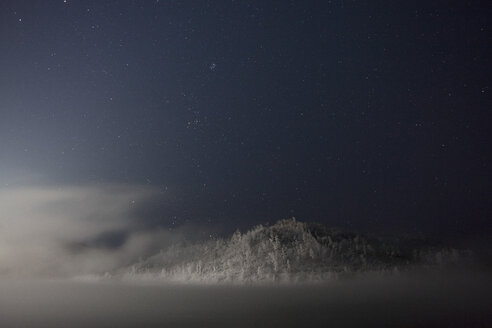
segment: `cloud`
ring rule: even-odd
[[[102,273],[130,263],[176,240],[177,236],[163,229],[146,227],[142,219],[138,217],[138,208],[150,202],[157,193],[153,188],[128,185],[107,185],[50,187],[52,186],[36,186],[4,187],[0,189],[0,275],[17,276],[69,276],[93,273]]]

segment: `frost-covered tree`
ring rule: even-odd
[[[176,245],[134,265],[126,272],[127,276],[151,275],[167,281],[210,282],[251,282],[324,280],[340,273],[351,272],[391,270],[409,265],[426,264],[442,264],[450,259],[457,260],[461,253],[456,251],[416,244],[411,248],[402,243],[391,243],[372,238],[368,238],[358,234],[348,233],[315,224],[309,224],[292,219],[282,220],[271,226],[260,225],[243,234],[237,231],[228,239],[220,239],[192,245]]]

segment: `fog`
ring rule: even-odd
[[[410,327],[431,326],[454,327],[487,327],[492,323],[490,298],[492,285],[488,269],[453,268],[420,269],[415,267],[407,271],[354,273],[315,283],[306,280],[301,283],[219,283],[209,284],[169,283],[161,279],[124,279],[104,273],[121,271],[181,239],[184,231],[176,230],[171,232],[155,226],[148,226],[138,216],[138,207],[147,205],[157,192],[150,187],[118,185],[94,185],[73,187],[23,186],[0,189],[0,323],[0,327],[263,327],[306,327],[314,325],[328,327]],[[240,239],[236,234],[236,242],[246,243],[247,238]],[[303,226],[296,223],[283,223],[294,227]],[[225,248],[227,254],[232,256],[229,248]]]
[[[160,285],[140,285],[111,282],[86,283],[69,281],[18,281],[0,280],[0,326],[5,327],[217,327],[307,327],[311,326],[342,327],[487,327],[492,321],[492,307],[490,302],[491,282],[487,276],[476,273],[453,273],[446,276],[439,274],[414,274],[382,276],[378,274],[370,274],[318,284],[246,286],[234,286],[218,285],[214,286]]]

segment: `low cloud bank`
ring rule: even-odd
[[[46,186],[30,186],[7,187],[0,189],[0,277],[91,278],[99,279],[107,274],[132,280],[152,280],[161,282],[204,283],[308,282],[329,280],[340,273],[379,271],[391,271],[413,265],[433,265],[461,261],[469,254],[449,249],[444,249],[414,242],[410,243],[403,242],[389,244],[377,239],[368,239],[361,235],[343,232],[316,225],[290,220],[283,220],[271,226],[258,226],[243,234],[237,232],[229,238],[190,243],[181,243],[184,235],[190,237],[200,229],[189,227],[171,231],[158,226],[153,218],[149,218],[144,210],[152,209],[159,191],[149,187],[127,185],[103,184],[104,185],[54,187]]]
[[[176,240],[177,234],[172,234],[162,229],[145,227],[141,220],[137,217],[138,207],[152,199],[156,193],[154,189],[146,187],[123,185],[91,185],[93,186],[61,187],[39,186],[4,187],[0,189],[0,275],[14,277],[38,276],[53,277],[66,277],[89,274],[100,274],[133,262],[163,247]]]

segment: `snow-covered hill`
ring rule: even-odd
[[[187,245],[175,245],[124,270],[123,275],[127,278],[149,278],[172,282],[199,282],[203,283],[226,282],[312,281],[319,281],[332,278],[344,273],[374,271],[389,271],[416,266],[438,266],[448,263],[455,263],[466,256],[465,252],[426,245],[422,242],[399,241],[390,243],[356,234],[346,233],[316,224],[309,224],[290,219],[280,221],[271,226],[258,226],[243,234],[237,232],[227,239],[212,240],[202,243]]]

